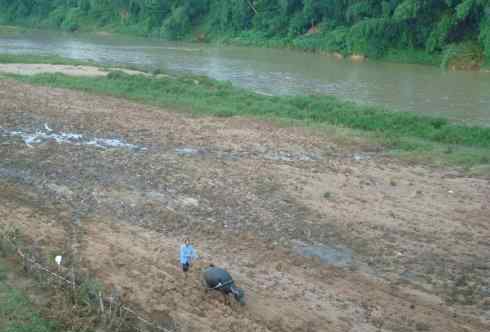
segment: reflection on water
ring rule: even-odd
[[[300,94],[327,94],[358,102],[381,105],[394,110],[416,112],[438,116],[443,116],[449,119],[490,126],[490,73],[468,72],[445,72],[436,67],[370,62],[355,65],[347,60],[338,60],[327,56],[284,50],[231,47],[221,47],[199,44],[171,43],[162,41],[135,38],[65,34],[49,32],[32,32],[14,36],[0,37],[0,52],[49,55],[54,54],[70,58],[84,60],[88,59],[107,64],[128,64],[156,68],[165,67],[167,70],[205,75],[220,80],[228,80],[239,86],[265,94],[283,95]]]

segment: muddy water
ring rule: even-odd
[[[27,132],[19,129],[11,130],[0,128],[0,137],[21,138],[28,147],[33,148],[34,145],[51,142],[55,142],[61,144],[86,145],[104,149],[118,148],[136,151],[145,149],[144,147],[127,143],[118,139],[112,138],[89,138],[81,134],[77,133],[57,132],[52,129],[45,123],[44,128],[31,132]]]
[[[120,37],[68,34],[61,34],[50,32],[29,32],[20,34],[0,37],[0,52],[27,54],[53,54],[75,59],[90,59],[101,63],[142,65],[151,68],[166,68],[167,70],[205,75],[262,93],[278,95],[305,94],[321,94],[334,95],[348,100],[385,106],[391,110],[412,112],[445,117],[452,120],[482,125],[490,126],[490,73],[482,72],[445,72],[436,67],[413,65],[393,64],[370,61],[366,63],[353,63],[348,60],[340,60],[323,55],[307,54],[295,51],[231,47],[221,47],[199,44],[172,43],[156,40]]]
[[[298,240],[294,248],[297,253],[304,256],[309,257],[319,257],[320,261],[323,263],[340,267],[347,267],[353,265],[353,251],[349,248],[337,246],[336,247],[323,245],[309,245]]]

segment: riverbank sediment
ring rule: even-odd
[[[84,65],[72,65],[50,64],[18,64],[14,63],[6,64],[0,63],[0,73],[20,75],[26,75],[51,74],[62,73],[68,76],[97,77],[103,77],[109,75],[109,70],[105,69],[101,67]],[[129,75],[137,75],[150,76],[150,74],[140,71],[114,67],[110,70],[114,71],[116,70]]]

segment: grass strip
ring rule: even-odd
[[[395,146],[401,137],[409,137],[421,139],[431,142],[474,147],[490,148],[490,128],[463,125],[452,123],[445,119],[418,115],[413,113],[391,112],[379,107],[365,106],[350,102],[341,101],[331,96],[263,96],[235,87],[228,83],[220,82],[205,77],[183,76],[176,78],[156,78],[139,75],[130,75],[116,71],[103,78],[81,77],[72,77],[61,74],[45,74],[17,77],[18,80],[30,83],[75,89],[124,97],[160,106],[173,106],[187,109],[195,113],[226,117],[233,116],[265,116],[282,119],[300,120],[307,124],[328,124],[381,134]],[[397,146],[403,149],[410,149],[409,146]]]
[[[41,317],[27,297],[22,291],[13,287],[6,282],[8,267],[0,257],[0,330],[4,332],[54,332],[59,330],[54,323],[46,320]]]

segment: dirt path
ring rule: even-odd
[[[107,69],[94,66],[78,65],[64,65],[42,64],[14,64],[16,63],[8,64],[0,64],[0,73],[16,74],[21,75],[51,74],[56,73],[62,73],[71,76],[85,76],[96,77],[108,75],[110,71]],[[149,75],[149,74],[139,71],[120,68],[111,68],[111,70],[115,70],[122,71],[130,75]]]
[[[267,123],[243,119],[194,118],[117,99],[83,94],[77,92],[24,85],[9,81],[0,81],[0,223],[15,225],[45,246],[47,252],[63,251],[67,244],[66,224],[72,219],[72,206],[77,206],[80,197],[89,196],[87,207],[80,212],[83,235],[80,249],[83,266],[97,275],[107,285],[119,288],[126,299],[156,320],[169,319],[183,331],[487,331],[490,326],[490,241],[490,188],[488,179],[466,177],[455,171],[408,165],[352,147],[340,147],[327,137],[306,132],[300,128],[279,128]],[[246,289],[248,304],[245,308],[224,305],[221,296],[205,295],[198,282],[198,269],[211,262],[230,270],[239,285]],[[184,235],[190,235],[202,258],[187,282],[178,268],[177,250]]]

